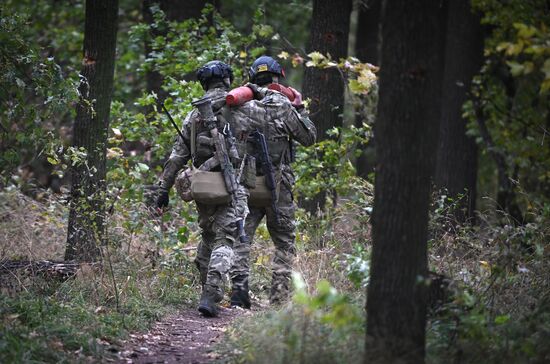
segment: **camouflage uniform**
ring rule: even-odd
[[[292,265],[296,253],[295,244],[295,206],[293,199],[292,190],[295,180],[291,165],[291,151],[290,144],[294,140],[305,146],[313,145],[316,138],[316,129],[303,108],[299,113],[283,94],[260,88],[266,96],[260,101],[251,101],[233,111],[234,118],[247,118],[252,124],[248,127],[261,129],[266,138],[271,159],[277,175],[281,176],[277,206],[279,213],[279,221],[277,222],[275,214],[271,205],[259,207],[249,205],[250,212],[247,218],[245,229],[251,243],[256,230],[264,216],[266,216],[267,227],[276,249],[272,264],[272,284],[270,298],[271,303],[281,303],[288,297]],[[248,287],[250,246],[237,242],[234,247],[235,259],[231,272],[234,290],[244,287]],[[258,175],[262,173],[257,165]],[[249,152],[254,153],[250,147]]]
[[[218,303],[223,297],[223,278],[229,271],[233,258],[233,252],[232,247],[237,237],[236,216],[243,216],[247,211],[247,191],[240,185],[236,208],[230,203],[219,205],[208,205],[196,203],[202,240],[199,245],[195,262],[199,270],[202,283],[205,291],[209,291]],[[196,130],[196,152],[194,164],[197,168],[213,156],[215,150],[210,138],[210,132],[201,121],[197,110],[193,110],[186,117],[183,124],[182,132],[184,139],[177,137],[171,155],[165,164],[160,184],[162,190],[169,191],[174,184],[177,173],[184,167],[191,158],[190,146],[191,130],[191,123],[194,119]],[[214,111],[219,121],[223,116],[219,115],[220,108],[224,105],[227,92],[224,88],[214,88],[207,91],[205,96],[211,98]]]

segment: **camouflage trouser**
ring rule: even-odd
[[[255,232],[263,217],[266,216],[266,221],[267,227],[276,249],[272,264],[272,283],[270,295],[270,303],[280,303],[286,301],[289,295],[292,265],[296,254],[295,243],[295,207],[291,190],[287,184],[281,182],[279,197],[277,206],[279,211],[279,223],[277,223],[274,212],[271,206],[261,207],[255,207],[249,206],[250,212],[247,218],[245,229],[250,240],[252,243]],[[250,246],[236,241],[234,248],[235,257],[231,272],[231,277],[242,277],[237,281],[233,280],[233,287],[246,284],[248,287]]]
[[[197,249],[197,254],[195,262],[200,273],[201,284],[211,292],[215,292],[215,297],[218,302],[223,298],[224,286],[223,278],[229,271],[232,265],[234,255],[233,248],[237,235],[237,227],[236,222],[237,216],[242,216],[248,212],[247,204],[247,193],[242,187],[239,191],[239,198],[237,204],[237,211],[231,204],[221,205],[208,205],[196,203],[199,217],[199,225],[201,229],[201,235],[202,239]]]

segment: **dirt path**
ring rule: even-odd
[[[249,310],[235,309],[221,307],[219,316],[215,318],[205,318],[196,309],[188,309],[166,317],[154,325],[149,332],[141,334],[131,334],[130,339],[125,342],[124,349],[120,354],[120,363],[187,363],[198,364],[209,363],[216,358],[211,347],[222,338],[228,324],[237,317],[252,314]]]

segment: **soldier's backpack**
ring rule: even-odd
[[[199,203],[210,205],[219,205],[231,202],[231,196],[228,192],[221,172],[216,172],[201,170],[191,165],[192,166],[180,172],[176,178],[175,185],[177,192],[184,201],[189,201],[194,200]],[[193,118],[191,124],[191,135],[190,139],[192,160],[194,160],[196,149],[196,130],[195,119]]]

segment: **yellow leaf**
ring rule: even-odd
[[[507,47],[506,51],[506,55],[510,56],[519,55],[523,49],[523,43],[521,40],[516,44],[511,44]]]
[[[109,148],[108,147],[106,157],[107,155],[107,159],[114,159],[123,156],[123,150],[117,147],[112,147],[114,148]]]
[[[247,57],[247,52],[244,51],[240,51],[239,56],[239,57],[243,59]]]
[[[308,54],[308,58],[309,57],[312,59],[308,63],[311,62],[313,67],[314,66],[317,66],[326,61],[327,59],[324,55],[319,52],[315,51]],[[306,62],[306,66],[310,67],[312,66],[309,66]]]
[[[280,59],[284,59],[285,60],[289,57],[289,53],[285,51],[283,51],[279,53],[278,56]]]
[[[524,24],[519,24],[519,28],[517,23],[513,25],[518,29],[518,37],[526,39],[531,38],[536,34],[537,30],[536,28],[532,26],[528,26]]]
[[[506,42],[501,42],[496,48],[496,50],[500,52],[505,50],[509,47],[512,46],[512,43]]]
[[[113,133],[116,139],[121,139],[123,138],[123,134],[121,133],[120,129],[116,128],[112,128]]]

